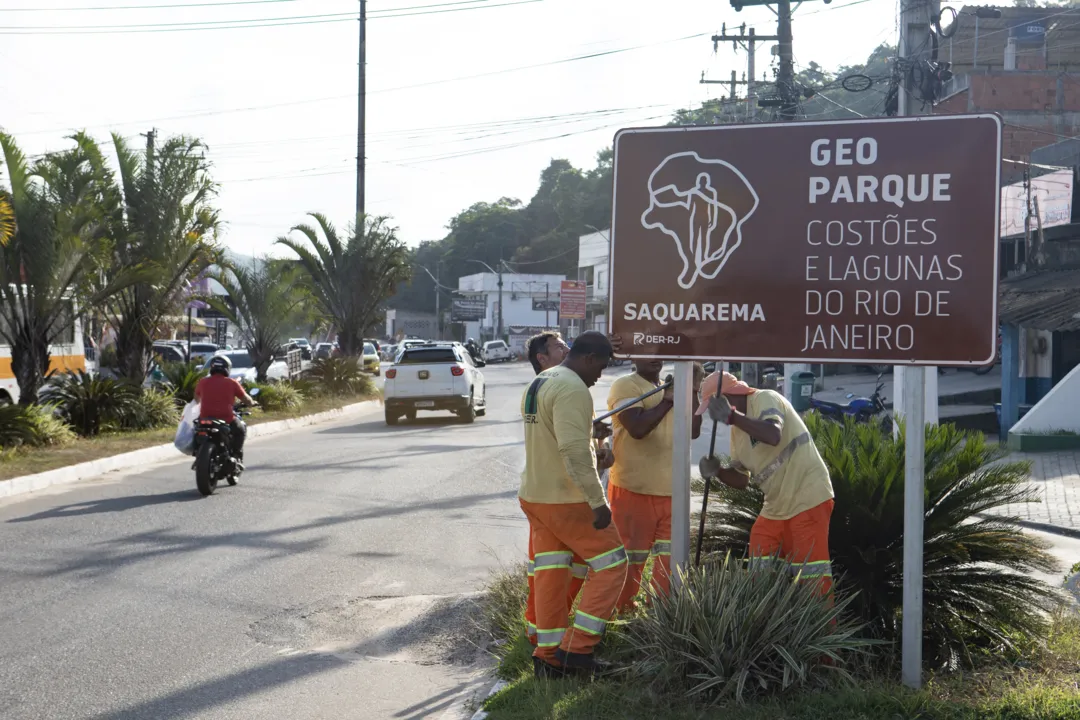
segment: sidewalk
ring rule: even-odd
[[[1031,485],[1040,491],[1040,502],[1014,504],[1000,508],[999,513],[1014,516],[1036,528],[1080,538],[1080,451],[1069,451],[1034,453],[1011,453],[1009,460],[1024,460],[1032,463]]]

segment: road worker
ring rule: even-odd
[[[553,331],[547,331],[538,334],[529,339],[527,346],[528,358],[536,374],[561,364],[570,350],[560,333]],[[535,561],[530,531],[528,550],[528,591],[525,614],[528,639],[535,646],[537,642],[536,637],[536,613],[534,583]],[[571,576],[568,587],[566,607],[568,616],[587,574],[588,566],[582,558],[576,554],[572,557],[570,570]],[[611,453],[605,453],[597,457],[599,471],[611,466]]]
[[[608,493],[614,521],[626,549],[628,560],[627,580],[619,600],[619,611],[632,610],[634,599],[638,593],[643,569],[651,554],[654,558],[651,587],[655,593],[665,593],[669,590],[671,539],[673,434],[674,430],[674,392],[670,387],[661,394],[655,394],[621,412],[612,419],[614,463],[610,473]],[[607,405],[611,410],[660,386],[663,361],[637,358],[634,373],[619,378],[611,385]],[[704,378],[704,372],[700,364],[694,363],[694,398]],[[695,414],[692,424],[693,438],[699,437],[702,417]]]
[[[753,480],[765,495],[763,507],[750,532],[751,567],[759,567],[776,559],[789,562],[802,581],[818,582],[822,593],[827,595],[833,586],[829,548],[829,528],[834,495],[828,470],[803,421],[788,400],[775,391],[752,388],[729,373],[714,373],[704,380],[698,415],[708,414],[714,420],[731,427],[731,464],[727,468],[716,455],[701,458],[699,466],[703,478],[717,478],[733,488],[743,489]]]
[[[593,446],[593,402],[589,389],[600,377],[612,354],[611,342],[601,333],[590,331],[578,336],[561,364],[540,373],[525,392],[521,405],[525,429],[526,462],[519,491],[519,502],[528,519],[535,556],[534,585],[538,644],[534,653],[534,671],[538,677],[559,677],[570,671],[591,674],[604,669],[592,654],[616,608],[626,574],[626,556],[600,483]],[[575,554],[585,559],[590,571],[572,620],[568,620],[566,601],[572,558]]]

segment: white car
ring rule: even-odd
[[[504,341],[500,340],[492,340],[484,343],[482,350],[482,356],[486,363],[499,362],[505,362],[513,359],[513,355],[511,351]]]
[[[486,387],[483,374],[479,369],[484,363],[475,363],[463,347],[449,343],[427,343],[407,347],[399,353],[394,367],[386,370],[383,392],[386,424],[395,426],[401,417],[411,421],[415,419],[419,410],[453,412],[468,424],[486,413]]]
[[[225,356],[231,361],[232,365],[230,376],[234,379],[250,383],[256,382],[257,372],[250,354],[245,350],[234,350],[232,351],[219,351],[214,356]],[[282,360],[273,360],[267,370],[267,380],[271,382],[281,382],[289,379],[289,372],[287,363]],[[208,371],[210,359],[208,359],[205,366]]]

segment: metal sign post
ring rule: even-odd
[[[902,679],[905,685],[915,688],[921,687],[923,610],[922,606],[924,529],[925,399],[924,367],[896,368],[904,374],[904,403],[907,409],[905,421],[905,477],[904,514],[902,642]]]
[[[675,363],[674,380],[674,415],[672,469],[672,498],[671,545],[672,581],[677,589],[681,584],[681,573],[689,567],[690,539],[690,468],[692,397],[693,370],[691,362],[680,361]]]

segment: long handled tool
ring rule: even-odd
[[[673,377],[669,375],[665,378],[665,382],[652,390],[636,398],[630,399],[611,410],[595,418],[594,423],[600,422],[625,410],[631,407],[647,398],[664,391],[673,385]]]
[[[705,478],[705,485],[702,506],[699,523],[699,531],[697,542],[695,557],[695,566],[700,566],[701,554],[705,527],[707,506],[712,478]],[[709,450],[709,457],[713,456],[715,448],[718,422],[714,420],[711,434]]]

